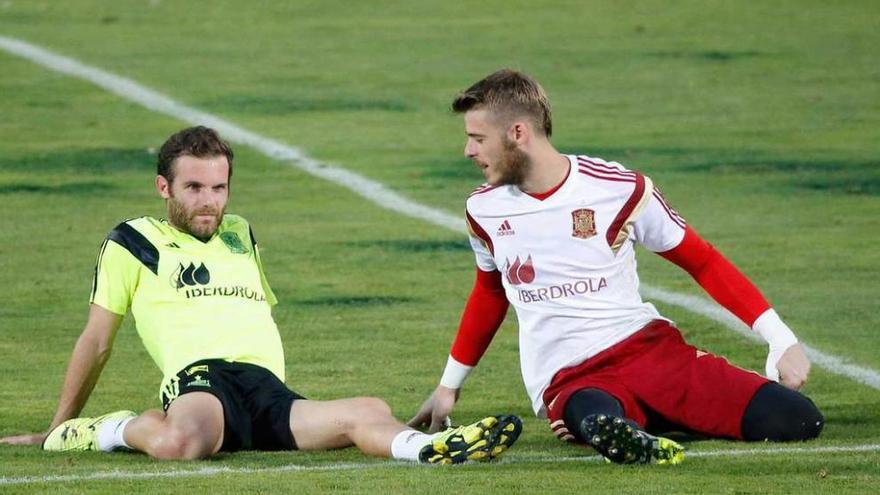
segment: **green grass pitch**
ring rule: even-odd
[[[534,75],[546,87],[554,107],[554,142],[560,150],[614,159],[651,176],[679,212],[752,278],[805,343],[864,367],[880,371],[877,301],[880,258],[880,5],[872,1],[651,1],[319,2],[21,1],[0,1],[0,36],[18,38],[123,76],[258,133],[304,149],[311,157],[356,171],[424,204],[456,214],[482,177],[463,156],[463,123],[447,109],[455,93],[498,67],[514,67]],[[0,446],[0,493],[296,493],[327,492],[372,493],[880,493],[880,391],[815,366],[806,390],[827,416],[822,438],[803,445],[740,444],[722,441],[689,441],[690,458],[679,467],[620,467],[597,462],[591,451],[557,442],[544,421],[533,417],[519,376],[515,319],[512,314],[463,392],[454,419],[465,423],[491,412],[513,412],[526,419],[520,443],[498,464],[435,469],[367,458],[352,449],[323,453],[238,453],[200,462],[157,462],[137,454],[45,454],[34,448]],[[371,394],[386,399],[400,419],[408,419],[436,384],[473,278],[473,258],[461,234],[393,213],[245,146],[237,146],[230,211],[244,215],[254,226],[271,283],[281,301],[274,313],[285,342],[288,384],[316,400]],[[44,429],[52,417],[66,362],[85,319],[95,254],[108,230],[125,217],[164,213],[152,187],[155,147],[186,124],[0,50],[0,436]],[[142,348],[129,317],[85,413],[156,407],[159,373]],[[657,303],[693,341],[745,367],[761,370],[766,349],[682,308]],[[685,274],[652,254],[641,252],[641,277],[653,286],[694,295],[701,291]]]

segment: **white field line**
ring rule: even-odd
[[[689,311],[717,322],[736,332],[764,345],[764,341],[754,332],[729,311],[703,297],[682,294],[642,284],[640,292],[646,297],[684,308]],[[814,365],[836,374],[845,376],[870,387],[880,390],[880,373],[869,368],[851,363],[845,358],[825,353],[801,342],[805,352]]]
[[[204,125],[213,128],[230,141],[256,149],[271,158],[286,162],[307,173],[339,185],[363,197],[373,203],[401,214],[419,219],[457,231],[464,232],[464,220],[405,198],[382,184],[345,169],[320,162],[310,157],[300,149],[250,131],[217,116],[180,103],[163,94],[150,89],[134,81],[55,53],[17,39],[0,36],[0,47],[7,52],[55,71],[88,81],[129,101],[137,103],[150,110],[176,118],[194,125]]]
[[[329,472],[400,468],[439,469],[448,469],[449,467],[424,466],[412,462],[392,461],[361,463],[338,463],[322,465],[304,465],[292,464],[280,466],[259,468],[245,467],[207,467],[196,469],[166,470],[140,472],[117,470],[78,475],[33,476],[21,477],[0,477],[0,486],[111,480],[133,480],[163,478],[206,477],[234,474],[267,474],[297,472]],[[835,453],[880,452],[880,444],[815,447],[779,447],[688,452],[685,459],[725,457],[761,457],[779,455],[807,455]],[[598,463],[602,458],[596,455],[572,456],[560,456],[545,452],[518,454],[503,458],[496,464],[547,464],[570,463]]]
[[[214,128],[229,141],[254,148],[269,157],[289,164],[307,173],[343,187],[377,205],[403,215],[422,220],[461,233],[467,232],[463,220],[458,216],[412,201],[381,184],[349,170],[321,162],[309,156],[300,149],[245,129],[217,116],[180,103],[167,96],[128,79],[14,38],[0,36],[0,48],[11,54],[58,72],[90,82],[129,101],[135,102],[153,111],[176,118],[193,125],[205,125]],[[672,292],[642,284],[642,293],[648,297],[683,308],[711,319],[745,335],[756,338],[753,333],[727,311],[704,298]],[[808,355],[814,364],[833,373],[845,376],[880,391],[880,373],[871,369],[852,364],[844,358],[827,354],[805,345]]]
[[[700,315],[717,322],[751,339],[766,345],[758,335],[726,309],[702,297],[678,293],[642,284],[640,290],[643,296],[686,309],[691,312]],[[813,364],[830,372],[848,377],[855,381],[871,387],[880,390],[880,373],[872,369],[853,364],[845,358],[822,352],[802,342],[801,343],[804,349]]]

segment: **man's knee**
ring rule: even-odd
[[[602,414],[624,417],[623,407],[617,399],[603,390],[592,388],[586,388],[572,394],[564,406],[563,420],[567,429],[577,440],[584,442],[583,420],[589,416],[596,414]]]
[[[203,436],[203,432],[181,427],[178,425],[170,424],[166,421],[149,439],[146,453],[154,458],[165,460],[192,460],[205,458],[210,456],[214,450],[213,442]]]
[[[824,426],[824,417],[812,401],[798,392],[786,388],[776,383],[768,383],[760,388],[748,405],[742,419],[742,434],[744,439],[750,441],[801,441],[813,439],[819,436]]]
[[[201,457],[192,455],[191,441],[184,433],[174,428],[169,427],[163,429],[151,438],[148,449],[148,454],[158,459],[169,460],[195,459]]]
[[[383,419],[392,416],[392,412],[390,407],[384,400],[373,397],[361,397],[352,399],[355,403],[355,405],[352,409],[355,416],[363,418],[368,417],[372,419]]]
[[[218,450],[224,434],[224,418],[222,405],[217,397],[208,393],[196,392],[182,395],[173,402],[165,415],[155,418],[156,422],[151,427],[148,435],[142,435],[146,444],[145,453],[160,459],[173,459],[188,460],[206,458]]]

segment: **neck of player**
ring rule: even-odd
[[[528,153],[530,160],[530,169],[519,188],[524,192],[534,194],[542,194],[560,185],[569,173],[570,163],[567,157],[559,153],[550,143],[546,142],[538,146],[532,152]]]

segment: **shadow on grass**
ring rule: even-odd
[[[351,98],[329,99],[294,98],[277,96],[247,95],[228,95],[218,99],[202,100],[199,104],[217,111],[223,110],[240,113],[278,115],[306,112],[351,112],[372,111],[395,112],[407,112],[412,110],[411,106],[402,100],[358,99]]]
[[[317,298],[296,300],[292,300],[291,304],[299,306],[321,307],[328,306],[362,307],[379,306],[388,306],[392,305],[412,302],[417,299],[405,297],[379,296],[327,296]]]
[[[426,170],[421,176],[426,178],[449,179],[465,179],[472,180],[476,185],[483,182],[484,178],[478,169],[470,160],[463,157],[437,157],[428,159],[423,163]]]
[[[110,184],[99,182],[75,182],[56,185],[50,185],[30,183],[26,183],[4,184],[0,185],[0,195],[20,193],[27,193],[57,195],[82,195],[106,192],[115,188]]]
[[[669,59],[683,59],[714,62],[728,62],[743,59],[748,59],[768,56],[769,54],[752,50],[746,51],[705,50],[703,51],[672,51],[650,52],[645,54],[647,57]]]
[[[154,171],[156,160],[155,151],[143,149],[87,149],[85,150],[64,150],[15,156],[0,156],[0,170],[12,171],[45,172],[69,171],[85,174],[97,174],[122,171]]]
[[[428,240],[400,239],[398,240],[374,240],[346,242],[346,246],[357,248],[369,248],[376,247],[387,250],[408,253],[437,252],[467,252],[471,249],[468,243],[464,240]]]

